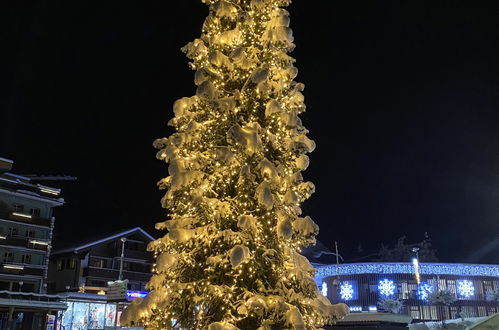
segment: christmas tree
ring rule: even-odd
[[[135,300],[121,318],[124,323],[144,324],[148,329],[168,329],[178,326],[189,329],[313,329],[343,316],[349,309],[344,304],[333,306],[319,292],[313,278],[315,271],[306,258],[299,254],[301,247],[314,244],[319,227],[307,216],[301,216],[300,204],[315,191],[312,182],[304,182],[301,173],[310,163],[306,154],[314,150],[316,144],[306,136],[307,132],[298,116],[305,111],[303,91],[304,85],[293,80],[297,75],[294,59],[287,54],[294,48],[288,13],[284,8],[291,0],[201,0],[209,6],[209,15],[204,23],[201,37],[182,48],[191,61],[190,66],[195,72],[196,95],[176,101],[173,108],[175,116],[170,123],[178,132],[155,142],[158,158],[168,163],[169,176],[159,182],[160,187],[167,190],[161,204],[169,211],[169,220],[157,224],[157,229],[166,229],[169,233],[150,244],[149,249],[155,253],[154,273],[148,285],[151,292],[143,301]]]

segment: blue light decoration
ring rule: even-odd
[[[468,280],[459,280],[455,283],[457,283],[457,290],[458,296],[464,298],[468,298],[474,296],[475,290],[474,286],[472,281]]]
[[[126,295],[127,299],[130,300],[137,298],[143,298],[147,296],[149,292],[141,291],[135,291],[127,290]]]
[[[362,312],[362,306],[349,306],[350,313],[351,312]]]
[[[381,296],[390,296],[394,295],[395,291],[395,287],[396,288],[393,280],[385,279],[381,280],[380,280],[378,284],[378,290]]]
[[[357,263],[353,264],[348,264],[317,266],[316,281],[326,277],[346,275],[369,274],[414,274],[414,266],[410,263]],[[473,276],[482,276],[499,278],[499,265],[464,264],[440,263],[419,263],[419,270],[421,275],[438,275]]]
[[[427,300],[428,298],[429,293],[433,292],[434,289],[432,285],[428,283],[424,282],[423,282],[418,286],[417,295],[421,300]]]
[[[355,290],[351,282],[342,282],[340,286],[340,296],[342,300],[351,300],[353,299],[355,294]]]
[[[323,296],[327,297],[328,289],[327,283],[325,282],[322,283],[321,292]]]

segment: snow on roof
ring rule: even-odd
[[[69,252],[74,252],[76,253],[80,251],[91,247],[100,244],[126,236],[131,234],[135,232],[139,232],[146,237],[151,241],[155,240],[155,238],[141,228],[140,227],[136,227],[131,229],[124,231],[119,232],[115,234],[99,239],[88,242],[80,245],[68,247],[60,250],[57,250],[51,253],[53,255],[61,254]]]

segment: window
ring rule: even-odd
[[[24,205],[20,204],[13,204],[13,208],[14,212],[22,212],[24,209]]]
[[[22,254],[21,262],[25,264],[30,264],[32,261],[32,255],[28,254],[24,254],[23,256]]]
[[[4,253],[4,257],[3,262],[12,262],[13,260],[13,253],[9,251],[7,251]]]
[[[10,227],[9,230],[9,236],[17,236],[18,234],[18,228],[12,227]]]
[[[76,260],[75,258],[71,258],[69,262],[69,269],[75,269],[76,267]]]
[[[57,262],[57,270],[63,270],[63,261],[62,259],[58,259]]]
[[[29,238],[34,238],[35,236],[35,234],[34,230],[30,229],[29,229],[25,231],[25,236]]]
[[[420,310],[419,311],[419,306],[410,306],[410,316],[414,319],[421,319]]]
[[[38,208],[31,208],[30,210],[30,214],[34,216],[40,216],[40,209]]]
[[[101,268],[105,268],[106,264],[104,259],[102,259],[92,258],[90,263],[91,267]]]

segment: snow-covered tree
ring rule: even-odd
[[[486,297],[487,301],[494,302],[499,302],[499,289],[494,289],[496,290],[490,290],[486,292]]]
[[[141,323],[150,329],[170,329],[174,323],[189,329],[313,329],[343,316],[349,309],[343,304],[333,306],[320,294],[313,279],[314,269],[300,253],[301,247],[313,244],[319,228],[310,217],[301,215],[300,204],[314,192],[314,184],[303,181],[301,173],[310,164],[306,154],[314,150],[316,144],[306,136],[307,132],[298,115],[305,111],[303,84],[293,81],[297,74],[293,58],[287,55],[294,47],[288,12],[284,9],[291,0],[201,0],[209,6],[209,15],[204,23],[201,36],[183,48],[195,73],[196,95],[176,101],[173,108],[175,117],[169,122],[178,131],[169,137],[157,140],[158,158],[168,163],[169,176],[159,182],[160,187],[167,190],[161,204],[169,211],[169,220],[157,224],[156,228],[169,230],[166,235],[149,245],[157,260],[148,287],[152,292],[142,301],[136,301],[122,316],[123,323]]]
[[[457,300],[455,294],[448,290],[442,289],[443,290],[438,290],[428,293],[428,301],[433,305],[449,306]]]
[[[398,299],[386,298],[384,298],[379,300],[378,305],[382,310],[391,313],[395,314],[399,314],[402,310],[404,306],[402,301]]]

